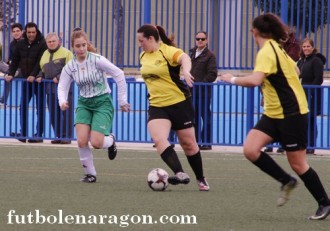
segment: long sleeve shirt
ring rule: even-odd
[[[127,86],[125,77],[124,72],[104,57],[100,55],[88,52],[86,59],[82,62],[80,62],[75,58],[68,62],[66,66],[62,70],[58,87],[58,92],[59,106],[66,102],[71,82],[74,81],[79,88],[79,92],[80,96],[86,98],[90,98],[101,95],[107,93],[111,93],[111,90],[108,84],[107,79],[107,74],[113,77],[118,87],[118,100],[120,106],[127,104]]]

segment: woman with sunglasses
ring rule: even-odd
[[[196,141],[194,130],[194,112],[192,104],[190,91],[186,84],[191,88],[195,78],[190,74],[191,62],[189,56],[179,49],[174,46],[173,39],[168,38],[163,28],[159,26],[149,25],[144,25],[137,30],[137,37],[139,46],[143,51],[140,55],[140,59],[141,67],[140,72],[146,84],[149,94],[148,125],[148,130],[154,143],[158,153],[175,175],[168,178],[169,183],[174,185],[181,184],[188,184],[190,181],[188,174],[184,172],[176,152],[169,142],[168,138],[171,128],[176,131],[179,142],[182,147],[190,165],[196,176],[198,186],[200,191],[209,191],[209,186],[203,174],[202,157]],[[186,85],[180,78],[180,69],[182,65],[182,72]]]
[[[319,220],[324,219],[330,214],[330,201],[326,192],[315,170],[309,166],[306,160],[307,133],[308,117],[308,106],[304,91],[298,77],[298,68],[296,64],[288,55],[280,44],[282,41],[286,41],[288,34],[288,27],[283,23],[279,17],[271,13],[267,13],[254,18],[252,33],[256,44],[260,47],[256,59],[253,73],[244,77],[238,78],[228,73],[221,76],[221,80],[234,84],[247,87],[260,86],[264,97],[264,113],[253,129],[250,130],[246,138],[243,151],[246,158],[263,171],[276,180],[281,183],[281,191],[280,196],[277,201],[277,206],[282,206],[289,200],[289,196],[292,190],[297,187],[298,183],[296,177],[290,175],[283,169],[267,154],[261,150],[264,145],[278,140],[287,153],[287,158],[290,165],[303,182],[318,204],[318,208],[315,214],[308,218],[312,220]]]

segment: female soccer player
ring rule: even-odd
[[[96,173],[93,161],[93,155],[88,144],[89,140],[95,149],[108,149],[108,156],[112,161],[116,156],[117,152],[114,135],[109,134],[112,124],[114,109],[111,95],[109,94],[111,91],[107,81],[106,73],[110,74],[116,82],[118,87],[118,100],[122,111],[129,111],[130,106],[127,102],[127,85],[123,71],[118,68],[104,57],[100,55],[93,53],[87,51],[88,41],[86,33],[81,30],[74,31],[71,37],[71,42],[76,56],[63,68],[60,78],[58,89],[58,94],[60,109],[65,111],[68,107],[67,97],[71,82],[74,80],[79,88],[79,94],[78,104],[76,110],[75,123],[78,145],[78,151],[80,156],[80,160],[85,172],[85,177],[81,179],[82,182],[91,183],[96,182]]]
[[[176,152],[170,144],[168,140],[169,133],[171,129],[176,131],[179,142],[183,149],[190,165],[195,173],[199,189],[202,191],[209,191],[209,186],[203,174],[202,160],[199,148],[196,142],[193,125],[194,117],[194,113],[189,89],[180,79],[179,72],[182,65],[182,73],[187,86],[192,87],[193,83],[193,78],[190,73],[191,65],[191,61],[188,55],[181,50],[175,47],[171,39],[167,37],[163,28],[159,26],[149,25],[144,25],[137,30],[138,45],[144,51],[140,54],[141,74],[146,84],[149,93],[148,130],[155,144],[157,151],[163,160],[175,174],[168,179],[169,183],[174,185],[179,184],[188,184],[190,181],[189,175],[184,172]]]
[[[315,214],[309,217],[309,219],[316,220],[324,219],[330,214],[330,202],[327,194],[317,174],[308,164],[306,160],[307,128],[308,107],[304,91],[299,81],[297,66],[280,45],[280,42],[287,39],[287,27],[276,15],[269,13],[254,18],[252,33],[256,43],[260,48],[256,58],[255,67],[253,73],[247,76],[240,78],[235,77],[231,74],[225,74],[220,77],[223,81],[242,86],[257,86],[261,85],[262,92],[264,96],[264,113],[261,118],[255,126],[248,134],[244,146],[244,156],[263,171],[281,183],[281,194],[277,202],[277,206],[282,206],[288,201],[290,192],[298,185],[297,179],[286,172],[267,154],[261,151],[261,148],[267,144],[274,141],[279,141],[287,153],[287,158],[291,167],[299,176],[304,183],[306,187],[318,203],[318,208]]]

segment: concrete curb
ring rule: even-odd
[[[27,146],[34,147],[38,146],[43,147],[54,147],[71,148],[75,149],[77,146],[77,142],[72,140],[72,143],[63,145],[64,144],[51,144],[51,140],[46,140],[42,143],[23,143],[15,139],[0,138],[0,146]],[[205,151],[201,151],[201,153],[206,153],[237,154],[243,154],[243,147],[239,146],[225,146],[213,145],[211,150]],[[142,143],[122,142],[117,142],[118,149],[129,150],[136,150],[155,151],[155,148],[151,147],[154,145],[151,143]],[[330,150],[316,149],[316,156],[325,156],[330,157]],[[183,151],[180,145],[176,144],[175,149],[177,151]],[[271,153],[278,156],[283,154]],[[0,151],[1,154],[1,148]]]

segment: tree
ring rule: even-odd
[[[287,9],[288,21],[288,25],[295,27],[299,30],[301,34],[306,34],[311,32],[315,33],[322,26],[328,23],[329,19],[327,18],[328,10],[328,0],[287,0],[288,9]],[[278,15],[281,15],[281,2],[284,0],[253,0],[255,6],[256,6],[263,12],[272,12]]]
[[[114,18],[116,34],[115,49],[115,64],[120,67],[123,68],[123,34],[124,36],[123,29],[123,10],[122,1],[120,0],[115,0],[114,3]]]
[[[16,14],[17,12],[18,14],[17,8],[18,10],[18,2],[20,1],[10,0],[0,0],[0,29],[2,32],[5,28],[9,28],[11,23],[15,22]],[[16,9],[16,12],[13,11]],[[16,8],[15,6],[16,3]]]

